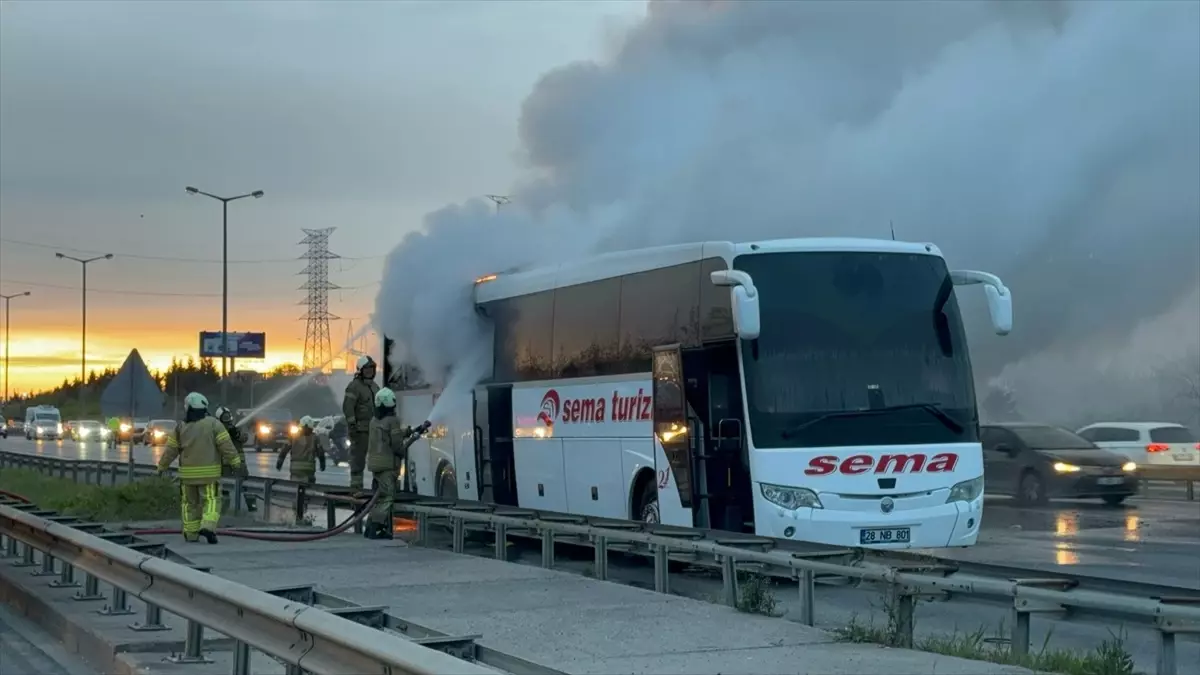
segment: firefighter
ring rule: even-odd
[[[217,544],[216,533],[221,511],[220,481],[223,463],[229,463],[234,470],[241,470],[242,462],[228,432],[217,419],[208,415],[208,400],[202,395],[193,391],[185,397],[185,418],[168,438],[165,450],[157,465],[157,471],[161,476],[178,457],[183,516],[182,529],[185,540],[195,543],[201,536],[210,544]]]
[[[107,426],[109,430],[109,434],[108,443],[114,448],[117,446],[120,433],[120,429],[121,423],[119,417],[114,416],[107,419]]]
[[[244,446],[248,440],[247,436],[236,424],[231,410],[224,406],[219,406],[215,412],[215,416],[229,434],[230,438],[240,459],[240,467],[236,469],[230,465],[222,464],[222,475],[236,477],[244,480],[250,476],[245,456]],[[242,491],[247,510],[253,513],[257,509],[256,502],[249,493]]]
[[[290,455],[290,479],[297,482],[311,484],[316,484],[315,477],[318,463],[320,471],[325,471],[326,465],[326,459],[325,454],[314,431],[315,421],[311,417],[306,415],[301,418],[300,422],[301,430],[300,434],[281,449],[276,464],[276,470],[282,470],[285,459]]]
[[[370,356],[363,355],[357,360],[355,376],[346,388],[342,408],[351,442],[350,453],[350,489],[360,491],[364,488],[363,477],[369,445],[369,433],[375,407],[375,397],[380,390],[379,386],[374,380],[376,372],[376,364]]]
[[[392,539],[392,509],[397,483],[399,467],[406,463],[408,447],[430,426],[428,422],[416,429],[402,425],[396,414],[396,396],[392,390],[383,387],[374,396],[375,411],[369,427],[369,442],[370,452],[367,459],[368,467],[372,473],[377,497],[363,535],[370,539]]]

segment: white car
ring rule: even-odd
[[[1185,426],[1173,423],[1138,422],[1134,423],[1112,422],[1102,422],[1085,426],[1075,433],[1103,448],[1123,455],[1140,465],[1153,466],[1200,466],[1200,443],[1194,433]]]

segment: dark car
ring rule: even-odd
[[[141,443],[144,439],[145,431],[149,421],[143,418],[138,418],[131,420],[126,418],[121,421],[119,428],[118,437],[119,442],[134,444]]]
[[[177,424],[175,420],[167,419],[157,419],[150,421],[145,430],[143,437],[143,444],[151,447],[167,444],[168,435],[174,433]]]
[[[981,439],[983,447],[986,491],[990,494],[1006,494],[1015,496],[1024,503],[1044,503],[1050,498],[1099,498],[1109,505],[1118,505],[1138,491],[1137,465],[1122,456],[1108,451],[1064,428],[1050,425],[1009,423],[980,425]]]
[[[296,436],[300,430],[297,420],[288,409],[266,409],[257,414],[253,422],[253,426],[255,441],[255,449],[260,451],[267,448],[276,450]]]

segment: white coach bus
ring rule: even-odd
[[[982,513],[983,469],[972,369],[954,286],[982,284],[995,332],[1011,331],[1012,297],[997,277],[977,271],[949,271],[939,249],[931,244],[824,238],[743,243],[711,242],[626,251],[548,267],[482,277],[475,282],[475,305],[493,330],[492,373],[426,439],[412,447],[408,468],[418,493],[566,513],[734,531],[832,545],[892,548],[970,546],[976,541]],[[399,392],[405,423],[417,424],[428,417],[437,395],[406,380],[407,368],[392,369],[385,358],[385,376]]]

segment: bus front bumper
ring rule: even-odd
[[[983,496],[969,502],[958,501],[920,508],[900,510],[885,514],[878,506],[878,501],[871,501],[875,511],[820,508],[785,509],[756,494],[755,505],[756,535],[836,546],[890,550],[917,548],[964,547],[976,544],[982,518]]]

